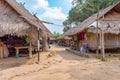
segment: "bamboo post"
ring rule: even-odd
[[[101,42],[102,46],[102,60],[104,61],[105,60],[105,56],[104,43],[104,33],[102,29],[102,44]]]
[[[99,50],[99,46],[98,48],[99,44],[99,41],[98,37],[99,39],[98,28],[98,24],[99,12],[99,8],[98,6],[97,18],[96,29],[97,27],[96,39],[97,43],[96,56],[98,56]]]
[[[31,33],[32,35],[31,30],[29,36],[30,36],[29,47],[29,57],[31,60],[32,56],[32,37]]]
[[[101,41],[102,49],[101,47],[102,51],[101,49],[102,53],[102,59],[104,62],[105,58],[105,54],[104,41],[104,33],[103,28],[103,23],[102,25],[102,30],[101,28],[102,33],[101,37],[102,35],[102,43]],[[104,24],[104,15],[103,17],[103,22]]]
[[[32,44],[30,40],[29,51],[29,57],[31,60],[32,56]]]
[[[100,49],[102,54],[102,48],[101,50],[102,47],[102,43],[101,45],[102,41],[102,31],[100,31]]]

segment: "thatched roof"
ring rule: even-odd
[[[94,14],[90,17],[85,20],[77,26],[75,27],[77,28],[73,28],[69,30],[64,34],[69,35],[73,35],[78,33],[83,30],[87,28],[97,20],[97,14],[98,13]],[[109,14],[110,11],[114,9],[115,11],[120,12],[120,2],[119,2],[115,4],[113,4],[113,5],[99,11],[99,15],[98,18],[101,19],[102,17],[103,16]],[[105,31],[108,32],[115,33],[119,33],[119,29],[117,25],[116,29],[112,30]],[[118,22],[117,24],[119,25]],[[106,26],[105,24],[104,27]],[[101,25],[100,27],[102,27]],[[120,20],[120,19],[119,18],[119,20]],[[120,24],[120,21],[119,22]],[[115,31],[114,32],[114,30],[115,30]]]
[[[5,0],[16,12],[21,16],[18,16],[24,19],[30,24],[36,27],[40,27],[38,28],[42,29],[42,24],[37,20],[39,19],[37,19],[26,9],[25,9],[23,5],[16,2],[16,0]]]
[[[68,39],[66,38],[70,39],[71,38],[67,36],[72,32],[70,31],[74,31],[72,30],[76,28],[77,27],[74,27],[70,29],[69,30],[59,37],[56,39],[60,40],[58,39],[65,39],[63,38]]]
[[[0,26],[1,30],[0,30],[2,34],[17,33],[21,33],[19,32],[23,33],[27,31],[25,30],[28,30],[31,26],[34,27],[38,28],[39,27],[42,31],[46,32],[49,37],[50,37],[54,36],[52,34],[44,25],[37,17],[33,15],[26,9],[25,8],[22,4],[17,3],[16,0],[3,0],[8,4],[9,4],[10,7],[13,8],[14,11],[18,14],[19,14],[19,18],[23,19],[22,20],[22,22],[26,22],[24,23],[22,24],[24,25],[17,23],[12,23],[14,22],[10,23],[8,24],[10,25],[6,25],[9,23],[3,23],[5,22],[0,23]],[[29,25],[29,26],[26,24],[25,23],[26,23],[30,24]],[[5,29],[4,27],[5,25]]]
[[[12,34],[23,35],[27,33],[28,33],[29,29],[29,28],[26,24],[26,27],[24,27],[25,25],[25,23],[23,27],[23,24],[18,24],[14,23],[10,24],[12,23],[0,23],[0,36],[3,36],[5,34]],[[10,28],[10,26],[11,26],[11,27]]]
[[[54,35],[50,32],[51,31],[47,29],[44,24],[42,24],[43,27],[45,32],[48,34],[46,35],[51,39],[55,38],[54,37]]]
[[[58,40],[65,39],[66,40],[70,40],[72,38],[64,35],[61,35],[61,36],[56,39]]]

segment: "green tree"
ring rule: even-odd
[[[57,38],[61,35],[60,33],[56,32],[54,32],[54,37]]]
[[[70,21],[67,20],[63,22],[64,27],[65,26],[63,30],[63,32],[65,32],[71,28],[71,26]]]

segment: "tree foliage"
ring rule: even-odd
[[[107,7],[119,1],[120,1],[120,0],[73,0],[72,5],[73,3],[73,6],[69,12],[69,16],[67,18],[63,23],[64,27],[64,32],[71,28],[71,26],[69,25],[73,24],[77,25],[79,23],[83,21],[90,16],[95,13],[100,9],[106,8]]]
[[[58,38],[61,34],[57,32],[53,32],[55,33],[53,34],[55,38]]]

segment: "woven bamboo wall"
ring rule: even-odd
[[[109,34],[105,34],[104,38],[105,36],[105,48],[108,49],[120,48],[120,34],[115,34],[107,33]],[[97,46],[96,34],[91,33],[90,35],[89,33],[89,37],[88,35],[87,40],[82,40],[79,42],[79,46],[80,46],[84,43],[86,43],[84,42],[88,43],[88,45],[91,50],[95,50]],[[99,47],[101,45],[100,42],[100,37],[99,40]]]

